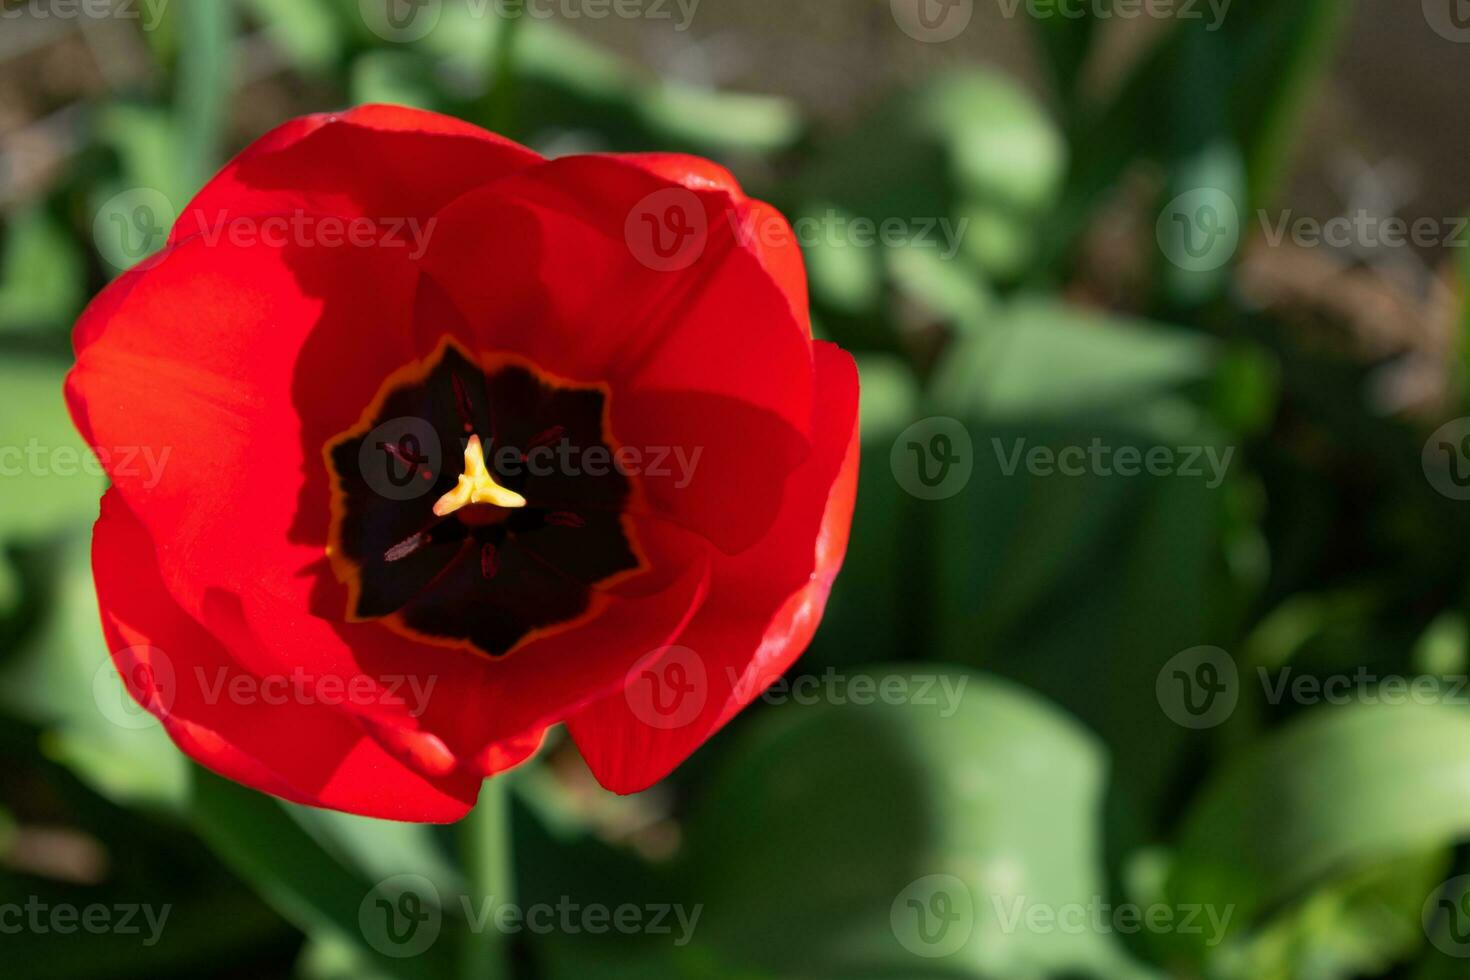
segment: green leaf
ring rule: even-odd
[[[188,789],[188,771],[184,759],[154,719],[132,701],[113,665],[103,636],[91,572],[88,536],[78,527],[55,551],[41,622],[4,668],[0,699],[10,713],[43,726],[42,748],[102,795],[118,803],[179,809]]]
[[[1033,225],[1059,192],[1068,154],[1059,129],[1033,97],[1012,80],[992,72],[975,70],[946,74],[919,89],[897,96],[854,128],[819,148],[817,160],[801,179],[797,194],[809,201],[831,201],[852,214],[880,223],[889,220],[948,222],[959,233],[967,255],[979,261],[979,269],[1009,277],[1027,260],[1034,245]]]
[[[416,912],[439,915],[414,929],[429,929],[427,947],[414,956],[388,956],[374,947],[373,903],[382,886],[382,880],[354,872],[326,852],[274,799],[199,769],[195,775],[191,812],[196,829],[217,854],[269,904],[302,931],[327,943],[355,951],[368,971],[413,980],[451,976],[456,939],[464,924],[454,916],[456,895],[429,892],[416,886],[413,891],[423,903]],[[421,875],[417,867],[399,866],[394,875]]]
[[[65,227],[40,206],[33,205],[17,214],[6,229],[0,266],[0,333],[21,329],[57,329],[69,326],[84,302],[85,270],[82,254]]]
[[[1106,411],[1134,417],[1187,386],[1209,377],[1219,355],[1211,341],[1143,321],[1106,316],[1045,299],[1022,299],[1000,314],[987,328],[954,350],[935,381],[942,407],[964,414],[992,418],[1064,418]],[[1170,424],[1161,412],[1152,413],[1162,425]]]
[[[1425,945],[1422,912],[1426,897],[1435,893],[1443,881],[1449,860],[1443,848],[1348,875],[1312,892],[1275,917],[1257,934],[1218,949],[1211,958],[1211,976],[1224,980],[1351,980],[1358,977],[1381,975]]]
[[[991,72],[973,70],[942,77],[919,94],[916,107],[919,130],[931,134],[945,145],[955,183],[963,196],[976,202],[1031,214],[1050,204],[1059,188],[1066,165],[1066,146],[1058,129],[1035,98],[1013,80]]]
[[[71,424],[62,393],[65,367],[49,360],[11,355],[0,363],[0,386],[6,393],[5,407],[0,412],[0,483],[5,486],[6,506],[0,509],[0,545],[43,540],[63,530],[85,528],[95,517],[105,480],[98,462]],[[15,584],[8,561],[0,556],[0,610],[14,602]]]
[[[192,197],[222,164],[223,140],[234,69],[235,10],[231,2],[182,5],[179,13],[181,36],[175,108],[182,152],[181,177],[185,193]]]
[[[874,683],[931,683],[931,698],[876,698],[864,704],[852,686],[853,699],[771,711],[748,729],[708,791],[697,802],[687,837],[687,893],[705,904],[696,940],[733,969],[801,976],[1002,976],[1019,980],[1072,970],[1116,979],[1145,975],[1122,954],[1106,930],[1029,928],[1020,921],[1034,908],[1056,911],[1105,900],[1097,834],[1106,765],[1101,748],[1078,725],[1027,692],[963,671],[906,664],[862,673]],[[921,922],[918,909],[938,909],[946,918]]]
[[[1036,36],[1045,55],[1062,102],[1074,110],[1080,94],[1078,88],[1084,66],[1092,47],[1099,22],[1098,15],[1099,7],[1084,5],[1077,12],[1081,16],[1062,16],[1055,7],[1048,13],[1028,4],[1025,9],[1030,13]]]
[[[357,104],[385,103],[428,109],[443,108],[432,80],[432,66],[419,52],[404,50],[383,50],[364,53],[353,60],[351,68],[350,87],[352,101]]]
[[[804,122],[794,103],[780,97],[722,92],[670,82],[646,87],[634,103],[639,114],[649,127],[679,142],[705,146],[713,152],[767,154],[791,147],[803,132]]]
[[[1180,834],[1170,891],[1175,900],[1236,907],[1235,929],[1251,928],[1274,906],[1306,894],[1335,875],[1363,871],[1390,861],[1449,847],[1470,834],[1470,772],[1453,749],[1470,739],[1470,714],[1446,704],[1376,704],[1318,712],[1259,745],[1212,779],[1189,813]]]
[[[310,73],[321,73],[333,66],[341,54],[342,42],[335,14],[323,0],[244,0],[245,6],[252,11],[257,21],[262,24],[272,43],[287,53],[298,69]]]
[[[916,559],[915,548],[921,540],[920,502],[903,491],[890,468],[891,447],[903,431],[921,418],[919,387],[909,367],[897,358],[874,356],[860,357],[862,454],[859,473],[860,483],[846,561],[834,589],[813,648],[802,663],[854,665],[871,661],[873,651],[899,651],[910,645],[922,625],[922,601],[926,588],[922,562]],[[904,560],[895,560],[896,555],[909,556]]]
[[[321,846],[343,864],[366,879],[375,881],[411,871],[427,878],[444,894],[461,894],[466,886],[464,876],[438,842],[430,826],[383,820],[282,802],[284,811]]]
[[[1244,7],[1227,20],[1219,42],[1235,52],[1232,92],[1233,123],[1246,160],[1250,208],[1266,206],[1275,191],[1301,133],[1300,120],[1308,100],[1323,74],[1328,70],[1354,4],[1334,0],[1296,0],[1292,2]]]
[[[1328,63],[1351,5],[1334,0],[1286,0],[1282,3],[1238,5],[1218,24],[1209,19],[1180,20],[1139,61],[1114,98],[1083,116],[1075,128],[1072,143],[1075,153],[1062,201],[1045,233],[1041,270],[1054,276],[1067,259],[1093,216],[1132,165],[1146,159],[1172,167],[1215,146],[1243,161],[1246,188],[1239,201],[1243,215],[1265,205],[1280,178],[1295,138],[1300,134],[1299,118],[1314,84]]]
[[[1235,455],[1190,394],[1205,391],[1219,352],[1199,337],[1153,325],[1084,313],[1046,301],[1017,303],[955,347],[937,372],[929,414],[952,420],[969,438],[957,453],[970,459],[974,471],[944,498],[925,504],[926,542],[934,568],[927,610],[934,634],[931,648],[946,660],[973,665],[1026,683],[1094,727],[1129,765],[1121,771],[1114,803],[1127,822],[1118,839],[1141,845],[1164,817],[1164,790],[1191,734],[1170,721],[1154,699],[1156,674],[1175,653],[1210,641],[1220,588],[1221,541],[1229,500],[1223,489]],[[1155,451],[1167,453],[1165,470],[1152,475],[1139,464]]]

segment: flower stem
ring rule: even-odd
[[[487,123],[491,129],[502,134],[510,133],[516,123],[516,83],[515,66],[517,41],[520,31],[522,18],[518,16],[502,16],[496,23],[496,34],[492,45],[487,100]]]
[[[514,852],[511,825],[511,791],[509,774],[502,774],[488,781],[483,788],[478,804],[459,826],[462,858],[474,914],[485,924],[484,930],[468,932],[462,959],[462,980],[506,980],[513,976],[512,954],[510,938],[496,929],[494,911],[500,907],[515,902]],[[481,910],[489,910],[488,917],[479,917]]]

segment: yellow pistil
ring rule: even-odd
[[[433,511],[436,516],[445,517],[473,504],[487,504],[509,509],[524,508],[528,502],[521,495],[499,485],[486,467],[482,445],[477,435],[471,435],[465,450],[465,467],[456,487],[445,495],[435,504]]]

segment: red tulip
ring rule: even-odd
[[[114,282],[81,317],[67,396],[78,427],[95,448],[150,447],[168,463],[158,475],[115,464],[94,537],[94,569],[107,639],[128,688],[188,755],[222,775],[292,801],[374,816],[434,822],[458,819],[472,807],[483,779],[527,759],[550,726],[564,721],[599,781],[616,792],[637,792],[665,776],[784,671],[811,640],[845,550],[855,489],[858,382],[850,356],[810,337],[802,259],[785,223],[714,164],[684,156],[574,156],[553,161],[452,118],[378,106],[293,121],[261,139],[225,168],[181,214],[165,251]]]

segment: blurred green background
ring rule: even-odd
[[[1470,458],[1464,309],[1470,25],[1460,0],[1239,0],[1235,4],[977,0],[649,0],[616,8],[596,0],[544,0],[529,9],[462,0],[0,0],[0,744],[0,975],[24,977],[616,977],[1330,980],[1470,976],[1470,693],[1466,687]],[[858,354],[864,381],[864,469],[850,558],[817,641],[784,688],[756,703],[662,786],[632,799],[601,792],[564,739],[508,778],[515,869],[485,868],[475,829],[402,826],[290,807],[195,770],[123,695],[103,649],[86,556],[100,488],[60,404],[72,321],[90,295],[160,243],[168,218],[232,152],[288,117],[372,100],[435,108],[495,129],[545,152],[684,149],[727,163],[751,192],[801,219],[818,331]],[[653,930],[526,929],[493,941],[458,900],[495,886],[522,906],[697,908],[692,936]],[[406,874],[436,901],[432,942],[410,957],[370,925],[378,894]],[[1385,244],[1395,218],[1422,222],[1418,243]],[[1329,245],[1302,222],[1354,219]],[[95,929],[51,915],[98,907]]]

